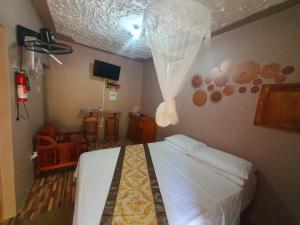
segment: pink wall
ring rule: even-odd
[[[259,171],[259,182],[257,195],[249,215],[249,220],[257,224],[296,224],[300,219],[300,135],[283,131],[255,126],[253,124],[256,107],[259,94],[247,93],[243,95],[236,93],[230,97],[224,97],[221,102],[215,104],[208,100],[205,106],[199,108],[192,103],[193,91],[189,78],[183,89],[176,99],[180,122],[175,126],[159,129],[160,138],[177,133],[184,133],[205,142],[209,145],[245,158],[255,163]],[[212,68],[219,65],[224,60],[229,58],[233,59],[233,66],[229,73],[233,73],[238,64],[249,59],[255,60],[262,64],[277,62],[283,65],[294,65],[296,70],[287,82],[300,82],[300,46],[299,42],[300,32],[300,6],[298,5],[277,14],[249,24],[213,38],[210,48],[200,53],[194,64],[191,74],[199,73],[204,75],[209,73]],[[144,65],[144,71],[142,95],[142,111],[154,117],[156,108],[162,100],[152,60]]]
[[[34,30],[39,30],[42,26],[41,22],[30,1],[26,0],[21,1],[17,0],[2,0],[0,5],[0,22],[4,27],[6,31],[6,35],[9,61],[10,96],[11,106],[11,118],[13,141],[14,163],[14,171],[17,209],[21,208],[24,200],[30,189],[34,179],[33,176],[33,165],[31,159],[33,148],[32,140],[39,128],[44,122],[43,99],[43,86],[42,79],[33,79],[30,75],[30,80],[31,90],[29,94],[29,101],[27,105],[30,116],[29,120],[22,120],[16,121],[15,87],[15,83],[13,74],[15,70],[12,68],[18,66],[20,61],[20,49],[16,42],[15,25],[20,24]],[[29,55],[28,51],[23,50],[23,69],[28,69],[30,64]],[[23,108],[21,107],[20,111],[24,114]]]
[[[65,42],[73,47],[74,52],[68,55],[56,56],[63,62],[62,66],[51,60],[50,68],[46,72],[45,80],[46,96],[45,100],[46,112],[46,120],[55,123],[63,129],[72,130],[80,129],[84,115],[79,113],[81,108],[98,108],[102,103],[103,78],[95,78],[92,74],[93,64],[95,59],[101,60],[113,64],[121,66],[120,78],[119,83],[121,86],[117,93],[117,101],[109,101],[109,89],[105,89],[105,102],[104,109],[117,110],[122,110],[120,121],[120,136],[123,137],[127,135],[128,116],[128,112],[132,110],[133,106],[140,106],[141,99],[142,75],[143,64],[139,62],[122,57],[72,43]],[[104,131],[101,127],[99,130],[101,136],[103,136]]]

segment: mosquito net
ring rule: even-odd
[[[208,44],[210,39],[211,12],[201,4],[192,0],[157,0],[147,8],[144,17],[144,24],[148,43],[151,49],[155,67],[160,87],[164,101],[158,107],[156,113],[156,122],[159,126],[164,127],[171,125],[175,125],[178,121],[175,101],[174,99],[181,89],[187,77],[190,68],[199,50],[200,46]]]

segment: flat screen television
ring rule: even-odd
[[[97,60],[94,61],[93,74],[94,76],[101,77],[112,80],[118,81],[119,79],[121,67],[111,64],[107,63]]]

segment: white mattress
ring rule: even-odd
[[[240,211],[246,207],[253,198],[256,182],[256,178],[243,188],[233,183],[222,176],[212,171],[205,166],[180,152],[176,151],[169,145],[165,141],[149,144],[149,148],[165,207],[168,219],[170,225],[239,225],[239,219]],[[82,154],[76,171],[77,181],[76,199],[73,225],[99,225],[106,199],[109,190],[120,148],[111,148],[111,149],[95,151]]]
[[[256,175],[253,174],[250,178],[250,179],[247,185],[243,187],[243,188],[240,194],[241,195],[242,203],[241,207],[241,211],[245,209],[251,202],[253,199],[255,195],[256,186],[257,182],[257,178]]]

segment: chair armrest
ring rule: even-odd
[[[37,134],[39,135],[36,136],[37,146],[41,146],[54,145],[58,143],[49,136]]]
[[[73,131],[71,132],[65,132],[62,134],[83,134],[83,131]]]
[[[56,138],[59,143],[62,143],[71,142],[78,139],[82,139],[83,137],[83,132],[81,131],[76,131],[74,132],[63,132],[57,133],[57,137]]]

